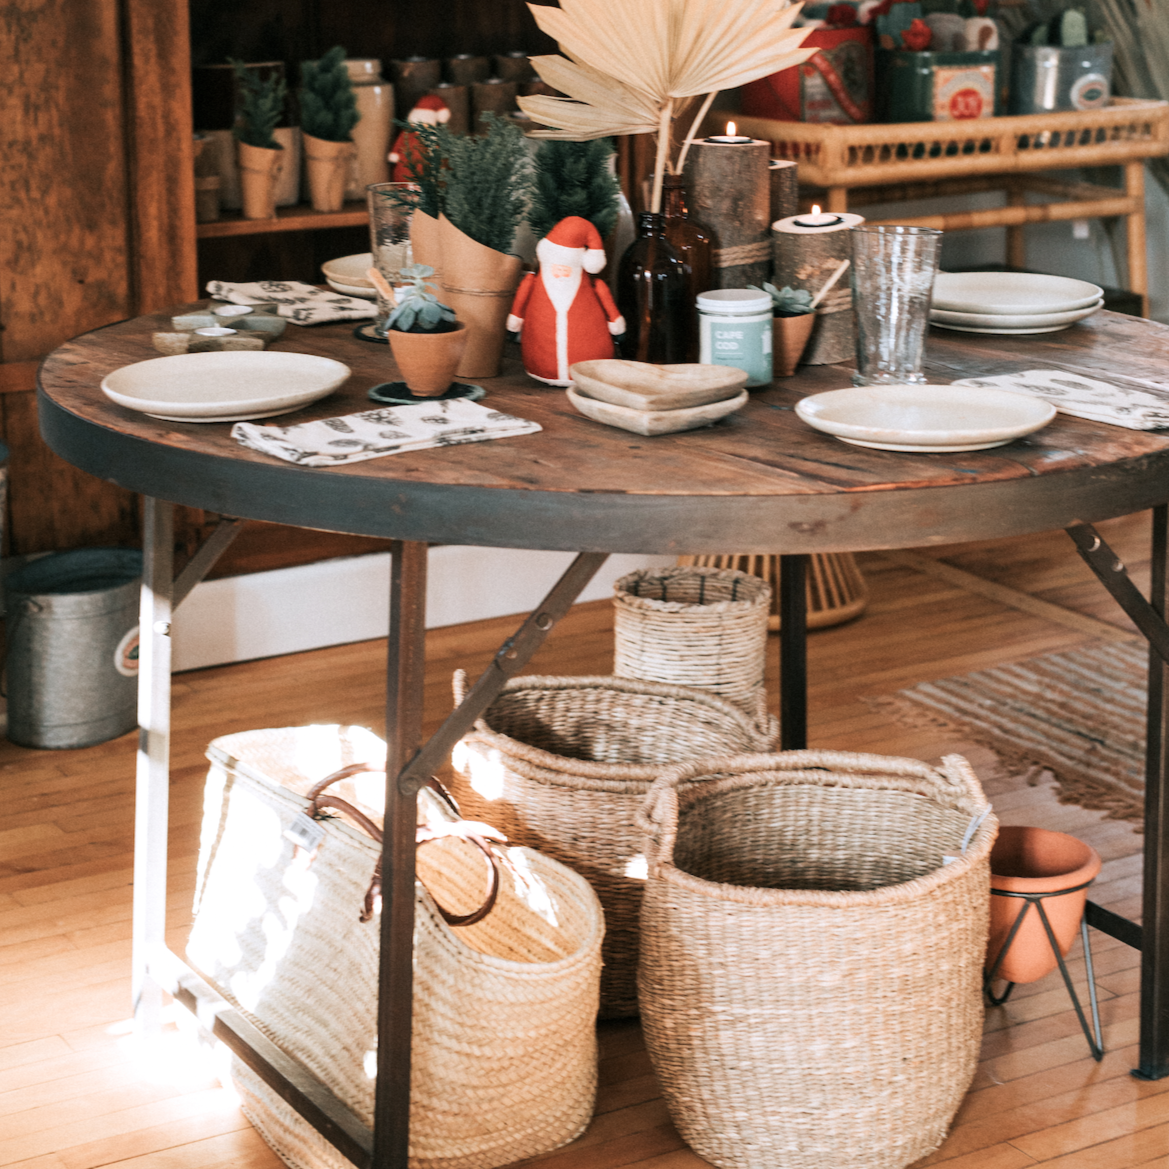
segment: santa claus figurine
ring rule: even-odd
[[[392,166],[391,182],[412,182],[421,170],[421,148],[418,135],[410,130],[403,130],[398,134],[387,157]],[[432,126],[449,122],[452,112],[440,97],[427,95],[419,99],[407,116],[408,123]]]
[[[606,284],[595,276],[605,267],[606,259],[599,233],[591,221],[577,216],[564,217],[537,245],[538,273],[528,273],[519,286],[506,324],[509,332],[521,331],[521,350],[524,367],[529,376],[551,385],[566,386],[573,384],[568,370],[575,362],[614,357],[614,338],[625,332],[625,323]]]

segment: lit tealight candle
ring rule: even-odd
[[[223,337],[236,334],[237,330],[225,327],[212,326],[196,329],[195,333],[202,336],[213,337]]]
[[[731,121],[727,123],[725,134],[706,137],[703,142],[714,144],[732,144],[736,145],[749,144],[754,141],[750,136],[738,135],[736,132],[737,128],[735,122]]]
[[[845,221],[841,214],[822,212],[819,205],[813,205],[810,214],[794,217],[794,221],[797,226],[812,228],[820,228],[840,225]]]
[[[229,304],[217,307],[213,310],[215,315],[222,318],[232,318],[250,314],[253,310],[252,306],[243,305]]]

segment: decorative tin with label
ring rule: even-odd
[[[766,385],[772,380],[772,304],[770,295],[755,289],[722,289],[706,292],[697,297],[700,343],[700,363],[726,365],[741,369],[748,374],[747,387]]]
[[[1011,81],[1009,107],[1012,114],[1028,114],[1045,112],[1095,109],[1108,105],[1112,64],[1112,43],[1105,43],[1080,46],[1053,46],[1013,44],[1011,48]]]
[[[878,55],[879,90],[882,101],[881,120],[887,122],[937,121],[966,120],[993,116],[996,112],[996,81],[1000,55],[998,50],[977,50],[956,52],[908,51],[881,51]]]

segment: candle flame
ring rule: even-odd
[[[821,214],[821,207],[818,205],[812,205],[811,210],[811,214],[814,216]]]
[[[725,132],[727,137],[735,137],[737,134],[737,130],[736,123],[732,121],[728,121]]]

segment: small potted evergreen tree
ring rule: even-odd
[[[283,163],[283,148],[272,134],[284,112],[287,91],[283,77],[274,73],[264,77],[238,60],[231,60],[237,81],[238,107],[233,132],[237,142],[244,218],[253,219],[273,218],[275,214],[275,188]]]
[[[337,45],[317,61],[306,61],[301,63],[301,122],[311,203],[314,210],[324,212],[341,210],[348,179],[349,165],[356,149],[350,133],[360,118],[350,78],[344,63],[346,49]]]
[[[454,310],[439,301],[428,289],[428,278],[434,275],[433,269],[425,265],[413,265],[402,269],[400,274],[405,285],[395,291],[396,304],[387,320],[387,338],[404,381],[413,395],[419,397],[439,397],[450,387],[466,347],[468,336],[465,325],[457,320]]]

